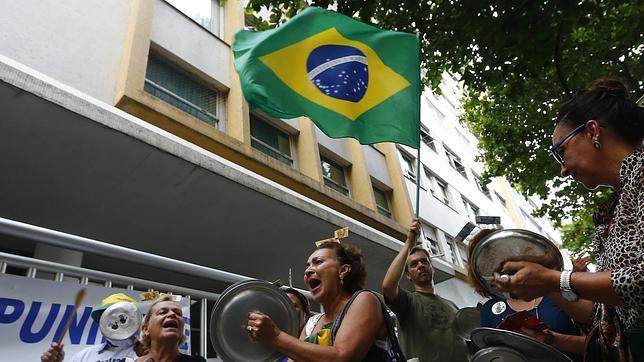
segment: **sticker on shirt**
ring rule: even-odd
[[[492,311],[494,315],[498,315],[502,313],[506,310],[506,303],[502,301],[498,301],[500,302],[496,302],[492,307]]]

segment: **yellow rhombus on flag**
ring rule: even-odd
[[[320,129],[330,137],[350,137],[358,139],[361,144],[368,144],[389,141],[419,148],[419,43],[415,35],[411,34],[381,30],[332,11],[309,7],[278,28],[264,32],[241,31],[236,34],[233,46],[236,68],[239,73],[244,94],[250,104],[277,118],[291,118],[306,116],[313,120]]]

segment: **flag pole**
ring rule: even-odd
[[[420,72],[419,70],[418,85],[417,87],[418,91],[418,113],[419,135],[419,142],[417,150],[416,180],[416,193],[415,216],[418,220],[419,217],[420,197],[420,172],[421,164],[420,157],[421,153],[420,151],[422,138],[421,133],[420,105],[422,92],[421,87]],[[417,30],[416,35],[418,42],[418,58],[419,62],[418,66],[420,69],[421,47],[421,43],[420,34]]]

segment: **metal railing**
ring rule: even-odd
[[[254,279],[249,277],[145,252],[40,227],[0,217],[0,234],[4,234],[27,239],[54,246],[114,258],[120,258],[153,267],[224,282],[233,283],[240,281]],[[219,294],[157,282],[110,273],[66,265],[58,263],[0,252],[0,273],[5,273],[9,265],[27,269],[26,277],[35,278],[38,270],[53,273],[55,281],[63,281],[65,275],[79,277],[79,284],[89,284],[89,278],[104,281],[105,287],[110,287],[115,282],[126,285],[126,289],[132,290],[137,286],[147,289],[151,288],[199,298],[202,304],[199,315],[200,325],[200,355],[207,359],[207,347],[208,343],[207,326],[208,312],[207,301],[217,301]],[[302,290],[299,291],[310,298],[310,292]]]

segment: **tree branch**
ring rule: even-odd
[[[560,62],[561,55],[561,51],[560,46],[562,34],[562,23],[560,23],[557,28],[557,31],[554,52],[554,62],[558,79],[564,91],[569,98],[572,98],[572,93],[562,73]]]

